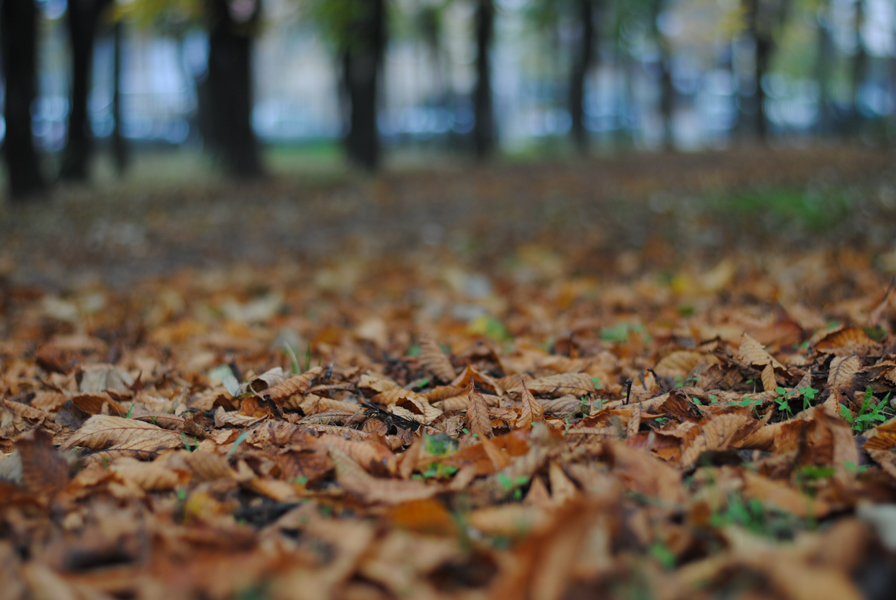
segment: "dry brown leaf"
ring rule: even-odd
[[[574,483],[568,478],[558,463],[552,462],[549,467],[548,471],[551,490],[551,495],[553,502],[557,505],[562,505],[571,500],[578,494],[578,490]]]
[[[55,448],[52,441],[52,436],[40,430],[34,430],[16,440],[15,446],[18,451],[21,463],[22,481],[26,490],[36,497],[48,499],[68,483],[68,464]]]
[[[112,364],[94,364],[80,367],[76,375],[79,386],[79,391],[83,394],[102,394],[107,391],[112,391],[128,393],[134,382],[133,378],[126,370]]]
[[[524,537],[532,532],[543,528],[550,523],[550,515],[545,509],[531,504],[504,504],[504,505],[482,508],[471,512],[467,518],[469,524],[483,534],[493,536],[503,536],[513,539]]]
[[[778,386],[774,371],[772,364],[768,364],[763,369],[761,373],[761,380],[763,384],[763,389],[767,392],[774,391]]]
[[[458,411],[465,410],[469,404],[469,395],[465,393],[460,395],[447,398],[436,403],[438,409],[442,410],[445,413],[457,412]]]
[[[451,362],[436,342],[430,336],[422,336],[419,341],[420,351],[418,358],[422,367],[427,370],[440,380],[447,383],[455,379],[456,374]]]
[[[439,491],[438,487],[424,484],[415,480],[407,481],[375,478],[362,469],[347,453],[334,446],[329,446],[328,452],[336,467],[336,475],[338,483],[348,492],[360,496],[368,501],[387,504],[398,504],[415,500],[420,500],[431,497]]]
[[[862,447],[866,450],[875,449],[888,451],[896,447],[896,420],[891,420],[872,429],[865,433],[867,440]]]
[[[544,409],[540,403],[536,400],[524,382],[521,382],[521,397],[522,409],[520,415],[515,422],[515,426],[520,429],[528,429],[534,426],[535,422],[543,422],[544,418]]]
[[[685,491],[681,482],[681,473],[676,469],[663,463],[640,450],[629,448],[621,443],[607,443],[605,447],[608,450],[613,470],[619,473],[628,488],[671,504],[681,504],[685,498]]]
[[[475,383],[479,387],[489,392],[492,392],[498,396],[503,396],[504,391],[494,379],[470,365],[468,365],[463,372],[452,381],[450,385],[464,389],[468,389],[471,383]]]
[[[263,391],[262,394],[266,397],[276,402],[281,403],[296,394],[302,394],[308,391],[313,384],[316,377],[323,373],[323,368],[319,366],[310,369],[305,373],[291,377],[278,384]]]
[[[211,481],[232,479],[236,477],[236,473],[229,464],[226,458],[220,455],[210,451],[204,451],[200,449],[187,455],[184,459],[188,466],[192,469],[194,478],[199,481]]]
[[[814,349],[820,352],[828,352],[840,355],[853,354],[853,353],[862,355],[867,354],[879,346],[863,330],[856,327],[843,327],[827,333],[813,344]]]
[[[429,404],[424,397],[418,394],[417,396],[398,400],[390,409],[394,413],[399,409],[403,409],[409,413],[412,420],[416,420],[428,425],[432,423],[442,415],[443,411]]]
[[[264,417],[251,417],[243,415],[236,411],[228,412],[219,406],[215,412],[215,427],[222,427],[228,426],[242,428],[250,427],[264,420]]]
[[[376,394],[385,392],[396,389],[400,389],[400,387],[394,380],[372,373],[365,373],[358,379],[358,388],[362,390],[367,390]]]
[[[585,373],[564,373],[540,378],[529,381],[526,385],[531,392],[535,395],[555,398],[568,395],[579,396],[586,395],[594,392],[594,386],[591,376]]]
[[[775,368],[787,374],[787,368],[769,354],[761,344],[744,332],[742,339],[737,358],[742,362],[753,367],[762,368],[762,380],[765,391],[773,391],[777,385],[775,381],[774,372]]]
[[[662,377],[680,377],[685,378],[697,367],[703,365],[711,365],[718,364],[718,359],[710,353],[691,350],[677,350],[668,354],[658,362],[653,370]]]
[[[476,389],[473,381],[471,379],[467,393],[469,399],[467,407],[466,420],[467,427],[471,434],[475,434],[483,438],[492,436],[493,432],[488,413],[488,406],[482,394]]]
[[[365,470],[375,473],[383,473],[394,474],[398,467],[397,458],[391,450],[374,441],[364,441],[350,440],[343,437],[329,434],[325,434],[316,439],[315,446],[324,449],[335,447],[346,453],[353,461],[362,466]]]
[[[425,394],[424,395],[428,401],[432,403],[442,401],[446,399],[462,395],[465,389],[458,387],[449,385],[447,386],[439,386],[434,388]]]
[[[855,382],[862,369],[861,359],[854,355],[850,356],[838,357],[833,358],[830,365],[827,383],[828,387],[834,390],[843,391],[851,390],[856,386]]]
[[[111,449],[126,451],[148,456],[165,449],[176,448],[183,445],[181,435],[144,422],[115,416],[101,415],[94,415],[78,430],[71,435],[62,445],[62,449],[72,448],[77,446],[94,450]]]
[[[745,469],[742,475],[744,482],[743,492],[745,497],[758,500],[765,505],[801,518],[824,518],[831,510],[830,505],[822,499],[810,497],[781,483],[774,481]]]
[[[186,478],[171,469],[156,462],[152,463],[145,463],[132,458],[120,458],[114,462],[110,468],[119,477],[133,483],[145,491],[152,492],[157,492],[174,489],[177,485],[185,482]]]
[[[406,399],[417,400],[428,403],[426,397],[416,392],[399,388],[393,388],[377,394],[371,398],[371,402],[381,405],[390,405]]]

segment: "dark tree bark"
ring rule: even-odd
[[[741,107],[741,118],[750,117],[743,122],[743,131],[752,133],[761,143],[765,143],[767,136],[767,120],[765,108],[765,95],[762,85],[762,80],[765,75],[771,50],[771,43],[763,17],[760,0],[742,0],[743,10],[746,18],[748,33],[754,44],[753,65],[753,93],[749,96],[741,95],[740,99]]]
[[[757,137],[761,142],[766,143],[768,136],[768,121],[766,107],[766,94],[763,85],[763,80],[768,71],[773,47],[773,43],[769,36],[759,35],[755,40],[756,47],[755,54],[755,71],[754,78],[756,83],[755,92],[756,96],[755,129]]]
[[[854,33],[856,41],[856,50],[852,60],[851,71],[852,102],[847,130],[847,135],[857,136],[861,131],[864,118],[859,107],[861,88],[868,74],[869,62],[868,51],[861,32],[865,18],[865,0],[856,0],[855,4],[854,27]]]
[[[766,112],[766,94],[762,84],[765,76],[768,72],[776,45],[774,37],[775,31],[783,26],[789,13],[790,0],[777,0],[766,2],[762,0],[742,0],[750,34],[755,44],[754,53],[754,71],[755,93],[753,99],[753,130],[757,139],[762,143],[766,143],[768,136],[768,120]]]
[[[665,8],[666,0],[653,0],[651,7],[651,27],[653,36],[660,50],[659,66],[660,70],[660,95],[659,110],[662,121],[663,129],[662,145],[665,150],[674,150],[675,145],[672,124],[676,92],[672,81],[671,60],[669,49],[669,44],[659,27],[659,18]]]
[[[33,141],[31,107],[36,95],[37,9],[34,0],[3,0],[0,4],[0,43],[2,47],[2,59],[5,82],[5,95],[4,114],[6,129],[3,151],[8,173],[8,191],[11,199],[19,200],[45,190],[45,181],[41,173]]]
[[[474,115],[475,121],[473,133],[475,150],[477,158],[482,159],[488,158],[494,150],[496,136],[493,107],[491,81],[490,51],[494,35],[495,8],[492,0],[478,0],[475,23],[477,52],[476,63],[476,82],[474,92]]]
[[[383,57],[386,43],[386,11],[385,0],[361,0],[357,17],[351,24],[352,35],[343,54],[343,83],[348,102],[348,129],[344,140],[347,156],[352,163],[371,170],[378,168],[381,158],[381,151],[378,127],[378,89]]]
[[[113,84],[112,107],[114,126],[112,133],[112,149],[114,161],[118,175],[122,176],[126,171],[130,161],[130,157],[127,144],[124,138],[122,129],[123,113],[121,99],[121,51],[123,39],[123,24],[119,21],[113,25],[112,33],[113,37]]]
[[[819,89],[819,112],[816,124],[817,133],[823,135],[831,133],[833,129],[830,94],[831,77],[835,53],[835,48],[830,26],[830,5],[827,0],[818,10],[817,55],[815,69],[815,76]]]
[[[59,178],[72,181],[85,181],[88,177],[88,169],[93,150],[92,135],[88,113],[88,99],[90,88],[95,40],[100,16],[111,0],[72,0],[68,3],[67,20],[72,56],[72,82],[66,144]]]
[[[237,20],[232,13],[226,0],[207,0],[209,27],[208,87],[211,128],[211,139],[206,140],[212,150],[219,158],[228,175],[241,179],[257,178],[264,175],[258,143],[251,124],[251,115],[253,102],[251,58],[252,48],[252,35],[259,19],[261,11],[260,0],[256,0],[253,10],[245,19]]]
[[[586,155],[588,151],[588,132],[585,126],[585,112],[584,107],[586,79],[593,62],[595,39],[594,14],[594,0],[578,0],[579,24],[580,28],[575,47],[570,76],[569,91],[569,109],[571,117],[571,134],[579,154]]]

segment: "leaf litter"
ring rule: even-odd
[[[888,293],[889,271],[859,251],[811,248],[745,253],[653,266],[654,248],[596,271],[590,255],[573,244],[526,241],[489,269],[444,248],[422,248],[413,256],[342,254],[320,263],[280,263],[141,279],[126,291],[91,285],[62,295],[5,282],[0,360],[0,564],[4,598],[533,598],[861,598],[877,585],[892,592],[896,528],[896,411],[890,402],[896,383],[896,305]]]

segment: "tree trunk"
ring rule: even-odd
[[[260,0],[255,1],[251,11],[239,20],[233,15],[226,0],[208,0],[207,5],[209,24],[208,88],[210,103],[211,139],[207,141],[212,150],[219,158],[228,175],[241,179],[257,178],[264,175],[258,144],[251,123],[251,115],[253,102],[251,58],[252,34],[260,16],[261,8]]]
[[[593,0],[578,0],[579,17],[581,21],[579,35],[575,47],[570,76],[569,93],[569,108],[571,119],[571,135],[579,153],[586,156],[588,152],[588,132],[585,126],[585,109],[584,104],[587,75],[593,62],[593,56],[595,32],[594,21],[594,7]]]
[[[494,34],[495,11],[493,0],[478,0],[476,15],[476,41],[477,45],[476,72],[477,77],[474,93],[474,115],[475,121],[473,133],[475,150],[477,158],[484,159],[492,154],[495,144],[495,129],[491,85],[490,50]]]
[[[765,143],[768,138],[768,121],[766,112],[766,94],[763,85],[763,80],[768,71],[772,51],[773,47],[773,43],[769,36],[763,35],[758,35],[755,40],[756,47],[755,62],[755,92],[756,96],[755,129],[756,135],[760,142]]]
[[[111,143],[114,161],[118,175],[123,176],[130,162],[130,157],[122,129],[123,119],[123,114],[121,98],[121,51],[123,39],[123,24],[119,21],[114,24],[112,29],[113,41],[113,84],[112,109],[114,124]]]
[[[372,170],[379,166],[381,157],[378,124],[378,82],[386,41],[386,13],[385,0],[364,0],[358,18],[352,23],[353,37],[349,42],[343,55],[343,82],[349,104],[348,129],[345,139],[346,152],[349,160],[356,165]]]
[[[91,81],[91,73],[93,62],[94,46],[99,18],[102,11],[109,4],[109,0],[73,0],[68,3],[67,20],[72,56],[72,84],[66,143],[60,175],[63,180],[82,181],[88,179],[88,170],[93,148],[88,109],[88,103]]]
[[[5,81],[5,95],[4,114],[6,129],[3,149],[8,172],[8,189],[11,200],[19,200],[45,190],[45,181],[40,170],[33,142],[31,108],[36,95],[37,8],[34,0],[3,0],[0,4],[0,40]]]
[[[817,55],[815,69],[815,76],[819,89],[819,111],[816,126],[816,133],[822,135],[829,134],[833,128],[830,100],[830,86],[835,50],[832,34],[830,28],[830,3],[826,0],[818,10]]]
[[[867,76],[869,60],[867,49],[861,31],[863,27],[865,18],[865,0],[855,0],[854,33],[856,41],[856,48],[851,67],[851,73],[852,103],[847,130],[847,134],[851,136],[857,136],[861,131],[863,120],[863,116],[860,109],[860,101],[861,87]]]
[[[675,90],[672,79],[671,60],[668,41],[660,30],[658,22],[666,4],[665,0],[653,0],[651,6],[651,29],[656,43],[660,51],[659,67],[660,71],[660,90],[659,111],[662,122],[662,149],[669,151],[674,150],[675,145],[672,121],[674,112]]]
[[[764,5],[760,0],[742,0],[742,5],[748,28],[748,32],[754,43],[753,72],[754,93],[751,98],[741,97],[742,106],[752,117],[752,132],[761,143],[766,143],[768,134],[768,126],[765,105],[766,96],[762,84],[769,67],[774,44],[772,37],[772,29],[774,25],[774,16],[768,12],[770,7]]]

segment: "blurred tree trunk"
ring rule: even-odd
[[[378,87],[386,40],[386,11],[385,0],[362,0],[357,18],[351,23],[352,39],[348,41],[343,56],[343,84],[348,101],[349,125],[345,140],[346,153],[351,162],[368,169],[374,170],[380,165],[381,153],[378,126]]]
[[[767,139],[768,128],[765,107],[765,93],[762,85],[762,81],[767,71],[772,47],[772,41],[766,24],[760,0],[742,0],[742,9],[745,15],[749,35],[754,44],[753,65],[753,92],[751,98],[741,97],[742,107],[752,118],[752,122],[749,128],[760,142],[765,143]]]
[[[477,53],[476,62],[476,82],[474,92],[474,116],[475,120],[473,133],[475,150],[477,158],[484,159],[490,156],[494,150],[495,142],[495,129],[491,83],[490,51],[494,35],[495,8],[492,0],[478,0],[475,21]]]
[[[209,23],[208,89],[211,127],[209,144],[220,159],[227,174],[240,179],[258,178],[264,175],[258,143],[251,125],[251,116],[253,103],[251,58],[252,50],[252,36],[261,14],[261,2],[257,0],[246,3],[231,3],[226,0],[207,0],[206,5]]]
[[[659,19],[666,7],[666,0],[653,0],[651,4],[651,30],[655,41],[660,51],[659,65],[660,69],[660,93],[659,110],[663,128],[662,147],[666,150],[673,150],[675,146],[672,121],[673,117],[675,98],[675,90],[672,79],[670,50],[668,41],[659,26]]]
[[[113,83],[112,108],[114,123],[112,134],[112,148],[114,161],[118,175],[122,176],[126,171],[130,161],[130,157],[122,129],[123,115],[121,96],[121,81],[122,77],[121,52],[123,40],[123,24],[119,21],[114,24],[112,29],[113,41]]]
[[[45,181],[41,173],[33,141],[31,108],[36,96],[37,9],[34,0],[4,0],[0,5],[0,41],[5,84],[4,114],[6,129],[3,147],[8,173],[8,191],[11,199],[20,200],[45,189]]]
[[[585,96],[587,76],[592,65],[595,45],[595,28],[594,24],[595,12],[594,0],[578,0],[577,4],[579,21],[579,29],[574,48],[569,87],[569,110],[571,118],[571,135],[579,153],[585,156],[588,152],[588,133],[585,123]]]
[[[753,76],[755,88],[751,110],[753,117],[753,130],[757,139],[763,144],[768,140],[768,120],[766,112],[766,93],[762,83],[768,73],[775,46],[775,32],[783,28],[789,13],[790,0],[742,0],[742,8],[746,18],[748,32],[754,43],[754,69]],[[742,101],[747,99],[742,97]]]
[[[821,135],[829,134],[833,127],[831,110],[830,89],[833,64],[835,56],[835,48],[830,27],[830,0],[826,0],[819,6],[817,24],[817,55],[815,69],[815,76],[819,91],[819,111],[816,126],[816,132]]]
[[[69,0],[66,21],[68,29],[72,60],[72,83],[66,142],[60,174],[60,179],[74,181],[85,181],[88,177],[88,170],[93,148],[91,126],[89,119],[88,106],[95,40],[100,16],[103,10],[110,4],[112,0]]]
[[[860,108],[860,102],[861,88],[867,76],[869,64],[869,56],[862,32],[865,19],[865,0],[855,0],[854,11],[854,33],[856,46],[851,67],[851,94],[852,102],[846,134],[850,136],[856,136],[861,133],[863,121],[863,115]]]

